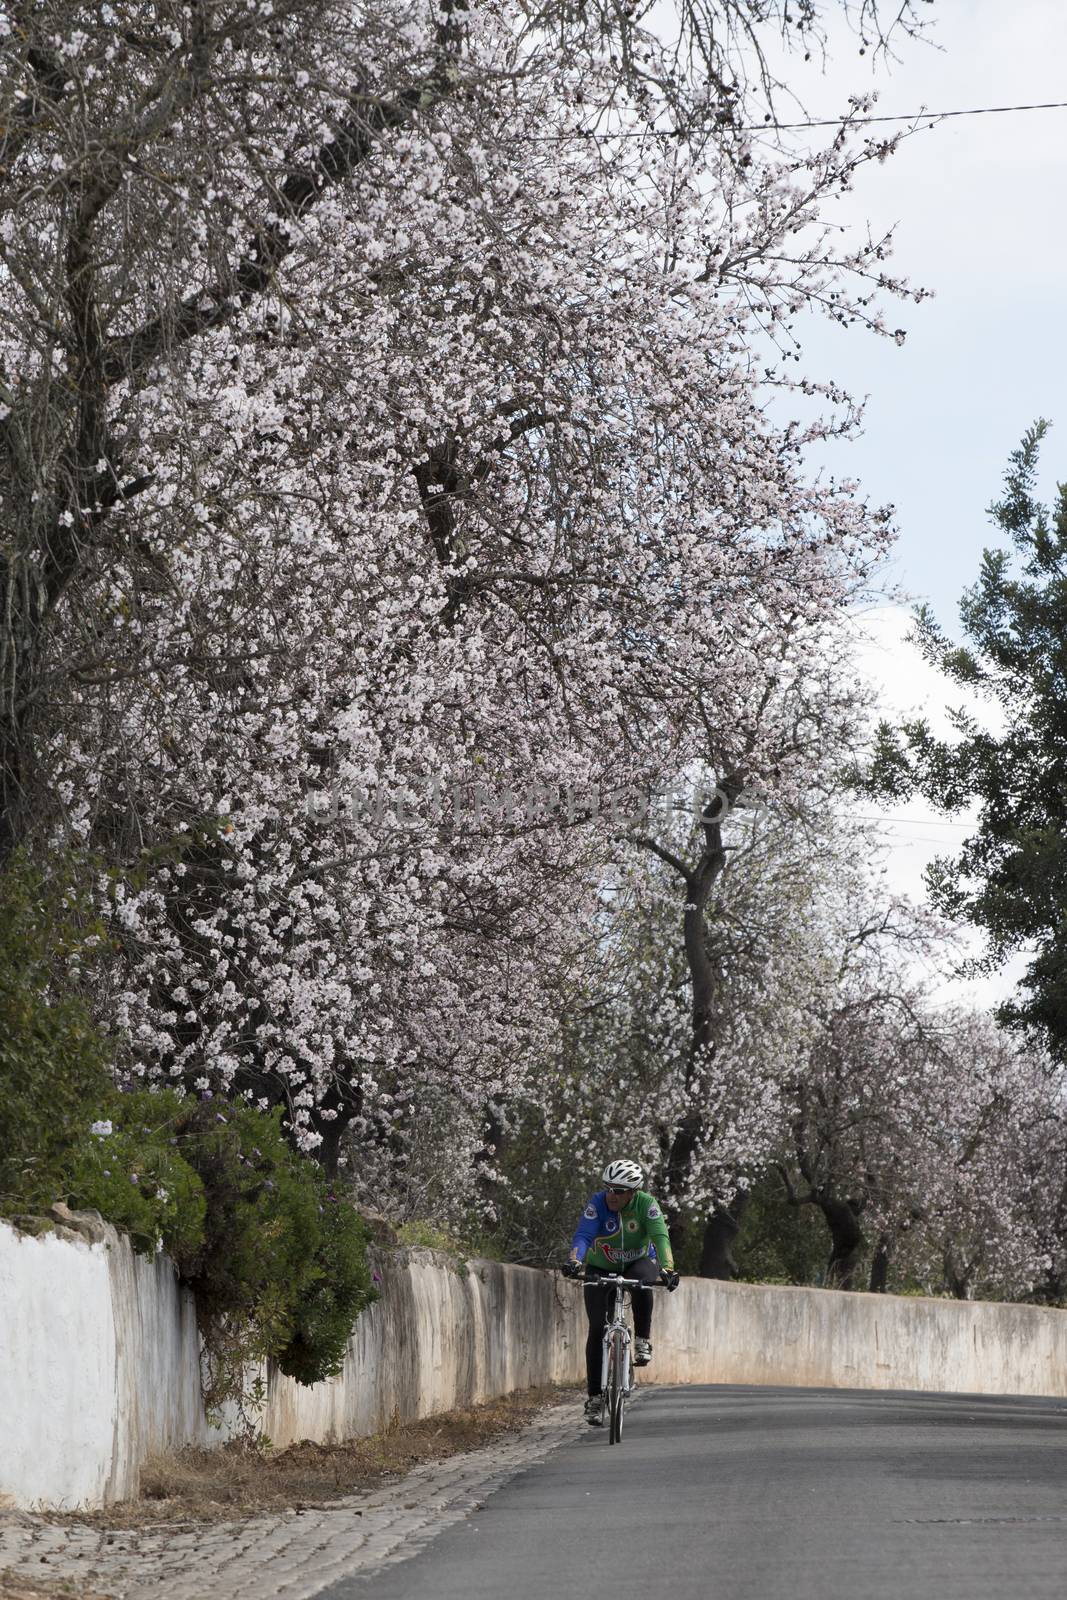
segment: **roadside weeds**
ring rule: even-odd
[[[40,1581],[8,1572],[0,1572],[0,1600],[110,1600],[96,1589],[87,1589],[72,1580]]]
[[[412,1422],[397,1422],[378,1435],[337,1444],[319,1444],[306,1440],[277,1451],[233,1444],[212,1450],[187,1449],[147,1462],[143,1470],[140,1497],[89,1513],[41,1513],[47,1522],[85,1525],[103,1530],[188,1525],[237,1520],[270,1513],[318,1509],[351,1494],[362,1492],[402,1477],[421,1463],[441,1461],[523,1430],[542,1410],[579,1402],[578,1390],[545,1387],[523,1391],[473,1407]],[[4,1576],[0,1573],[0,1600],[16,1600],[4,1588]]]

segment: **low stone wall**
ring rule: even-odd
[[[233,1424],[209,1429],[201,1402],[195,1308],[167,1258],[140,1258],[113,1228],[78,1217],[76,1227],[32,1238],[0,1222],[0,1505],[64,1509],[91,1508],[137,1494],[141,1466],[150,1456],[187,1444],[210,1445],[232,1436]],[[368,1435],[390,1424],[476,1403],[522,1388],[578,1380],[582,1369],[580,1291],[551,1274],[486,1262],[462,1265],[434,1251],[375,1252],[382,1296],[359,1317],[340,1376],[308,1388],[271,1369],[266,1374],[266,1404],[256,1423],[278,1448],[304,1438],[324,1442]]]
[[[145,1261],[110,1227],[79,1220],[78,1230],[27,1238],[0,1222],[0,1505],[68,1509],[101,1505],[136,1494],[141,1466],[150,1455],[185,1445],[220,1442],[228,1428],[209,1430],[201,1405],[194,1306],[165,1257]],[[657,1294],[653,1376],[658,1383],[744,1383],[1063,1396],[1067,1393],[1067,1313],[1027,1307],[688,1281],[673,1295]],[[579,1287],[551,1273],[485,1262],[460,1265],[435,1251],[413,1250],[377,1255],[382,1297],[359,1317],[340,1376],[308,1389],[271,1370],[260,1426],[278,1448],[305,1437],[322,1442],[366,1435],[389,1425],[546,1383],[582,1381],[585,1326]]]
[[[658,1294],[654,1372],[658,1382],[697,1383],[709,1382],[990,1394],[1067,1395],[1067,1312],[1019,1305],[688,1280],[674,1295]]]
[[[350,1343],[343,1372],[335,1379],[307,1388],[272,1370],[262,1428],[277,1447],[305,1438],[324,1441],[365,1436],[388,1426],[392,1419],[409,1420],[480,1402],[517,1390],[553,1383],[576,1383],[583,1377],[585,1329],[580,1290],[555,1274],[487,1262],[458,1263],[435,1251],[414,1249],[377,1256],[382,1297],[360,1315]]]
[[[139,1256],[110,1227],[81,1220],[78,1232],[63,1230],[31,1238],[0,1222],[0,1505],[68,1509],[97,1506],[136,1494],[141,1464],[149,1456],[192,1442],[206,1443],[208,1436],[201,1398],[195,1314],[191,1296],[179,1289],[173,1265],[163,1256],[151,1261]]]

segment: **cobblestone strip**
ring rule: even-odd
[[[307,1600],[343,1577],[371,1573],[386,1564],[411,1557],[439,1533],[476,1509],[509,1478],[545,1458],[557,1445],[586,1431],[573,1405],[552,1408],[517,1436],[437,1463],[424,1463],[401,1480],[318,1508],[232,1523],[156,1525],[127,1531],[48,1523],[23,1513],[0,1513],[0,1572],[71,1582],[126,1600]]]

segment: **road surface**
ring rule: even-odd
[[[1063,1600],[1067,1593],[1067,1401],[1032,1399],[699,1386],[644,1390],[630,1409],[622,1445],[610,1448],[605,1431],[590,1429],[493,1493],[481,1509],[445,1531],[417,1554],[371,1577],[347,1579],[324,1591],[321,1600],[563,1600],[610,1595],[668,1600],[988,1600]]]

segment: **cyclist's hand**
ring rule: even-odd
[[[564,1275],[571,1278],[577,1278],[582,1274],[583,1268],[583,1263],[575,1260],[568,1260],[562,1264],[561,1270]]]
[[[661,1272],[661,1281],[669,1292],[673,1292],[678,1286],[680,1280],[679,1273],[673,1270],[663,1269]]]

